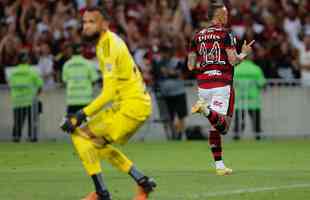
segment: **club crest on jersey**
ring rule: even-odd
[[[106,70],[110,72],[112,69],[112,64],[110,63],[105,63],[105,68],[108,69]]]

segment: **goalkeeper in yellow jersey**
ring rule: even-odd
[[[140,171],[135,166],[126,156],[112,145],[113,143],[120,144],[125,144],[128,140],[147,119],[151,113],[151,100],[150,96],[146,90],[140,73],[126,45],[122,39],[108,29],[109,25],[109,17],[104,10],[96,7],[86,9],[83,18],[83,39],[96,45],[96,52],[103,78],[103,86],[101,94],[87,106],[73,115],[66,117],[61,127],[66,132],[71,134],[73,143],[87,173],[92,178],[96,191],[89,194],[84,200],[110,200],[111,197],[102,177],[102,172],[100,162],[102,160],[106,160],[121,171],[130,175],[138,185],[138,191],[134,199],[137,200],[146,200],[150,192],[152,192],[156,185],[153,179],[146,176]]]

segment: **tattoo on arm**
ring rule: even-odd
[[[192,53],[189,53],[188,57],[188,61],[187,65],[189,70],[193,70],[196,66],[197,58],[197,54],[194,52],[190,52]]]

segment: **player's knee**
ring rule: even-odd
[[[220,132],[221,135],[226,135],[228,132],[228,128],[223,124],[219,125],[215,128]]]

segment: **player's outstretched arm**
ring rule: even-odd
[[[238,64],[246,58],[252,51],[252,45],[254,44],[255,40],[252,40],[251,42],[247,44],[247,41],[244,41],[242,48],[242,51],[239,55],[237,52],[235,48],[228,48],[227,47],[226,52],[228,56],[228,59],[231,65],[235,65],[234,66]]]

